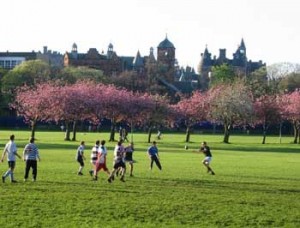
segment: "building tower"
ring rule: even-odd
[[[77,59],[78,54],[77,45],[76,43],[73,43],[72,47],[71,54],[74,59]]]
[[[160,43],[157,48],[157,60],[158,64],[162,64],[166,66],[168,70],[174,68],[175,60],[175,48],[173,44],[168,39],[166,35],[166,38],[161,42]]]

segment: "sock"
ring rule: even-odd
[[[11,171],[12,170],[9,170],[3,175],[5,178],[10,175]]]

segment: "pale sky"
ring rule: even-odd
[[[0,22],[1,20],[0,52],[11,51],[42,51],[44,45],[49,49],[63,53],[70,51],[73,43],[77,44],[79,53],[86,53],[89,48],[97,48],[99,52],[106,51],[110,42],[114,45],[114,50],[120,56],[135,56],[139,49],[142,56],[149,55],[150,47],[154,47],[155,51],[159,43],[167,36],[176,48],[176,57],[180,66],[191,66],[196,68],[200,60],[200,55],[204,50],[206,45],[211,53],[218,56],[220,48],[227,48],[227,57],[231,58],[242,38],[244,38],[248,59],[254,61],[262,60],[269,65],[274,63],[285,62],[300,63],[300,0],[295,0],[144,0],[10,0],[1,2]]]

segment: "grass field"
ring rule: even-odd
[[[126,176],[126,183],[116,180],[111,184],[106,181],[107,175],[101,171],[98,182],[92,181],[87,171],[91,168],[88,158],[85,163],[84,176],[77,176],[78,163],[75,162],[75,153],[80,140],[84,140],[86,144],[85,156],[89,158],[92,146],[97,139],[108,139],[108,133],[78,133],[76,142],[65,142],[63,132],[37,132],[36,137],[42,160],[38,165],[38,175],[37,182],[23,182],[24,162],[17,159],[15,176],[19,183],[11,184],[8,179],[5,184],[0,183],[0,227],[127,227],[286,227],[300,227],[300,146],[291,144],[292,137],[284,137],[280,145],[278,137],[268,137],[265,145],[260,144],[262,136],[231,136],[229,144],[222,144],[222,135],[192,135],[188,150],[184,150],[184,134],[164,134],[162,139],[158,143],[163,171],[159,171],[156,167],[150,172],[148,158],[145,152],[148,146],[146,134],[135,134],[134,139],[136,150],[133,158],[137,161],[134,168],[134,177]],[[204,139],[208,142],[213,154],[212,168],[216,171],[216,176],[208,175],[201,162],[203,155],[193,152]],[[19,154],[21,154],[30,134],[30,131],[0,131],[0,145],[2,149],[11,133],[15,134]],[[107,143],[108,149],[108,168],[112,168],[112,154],[114,143]],[[1,174],[7,170],[7,161],[0,165]]]

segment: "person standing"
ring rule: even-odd
[[[21,160],[21,156],[17,153],[17,147],[14,141],[15,137],[16,136],[12,135],[11,134],[10,139],[7,143],[3,151],[2,157],[1,158],[1,162],[5,161],[4,160],[5,155],[7,154],[7,158],[8,164],[9,169],[2,175],[2,182],[5,183],[5,180],[7,176],[10,176],[11,183],[13,183],[17,182],[14,178],[14,171],[16,163],[16,156],[20,158]]]
[[[151,171],[153,167],[153,162],[155,162],[157,166],[161,171],[162,169],[162,168],[159,158],[158,149],[156,145],[156,141],[153,141],[151,146],[148,148],[147,152],[149,156],[150,160],[150,167]]]
[[[210,174],[215,175],[214,171],[211,169],[210,165],[212,158],[212,154],[210,150],[210,147],[206,144],[208,143],[204,141],[203,143],[202,141],[202,146],[200,148],[200,152],[204,153],[205,157],[203,161],[202,160],[203,165],[207,168],[207,173],[212,173]]]
[[[77,161],[80,165],[79,169],[77,174],[79,175],[83,175],[82,171],[84,167],[84,163],[85,157],[84,155],[85,143],[84,141],[81,141],[80,145],[77,150],[76,159]]]
[[[29,174],[30,168],[32,168],[33,181],[36,181],[37,175],[37,160],[41,161],[39,154],[39,151],[37,147],[34,142],[35,142],[35,138],[31,138],[29,142],[25,147],[23,153],[23,158],[26,163],[25,170],[24,181],[27,181]]]
[[[133,159],[134,145],[132,141],[126,148],[125,146],[125,163],[128,162],[130,166],[130,175],[132,178],[133,174],[133,165],[134,161]]]
[[[106,141],[104,140],[103,139],[100,143],[100,145],[97,159],[94,172],[94,180],[97,180],[98,178],[97,174],[102,168],[109,176],[110,174],[110,173],[106,165],[106,162],[107,150],[105,146]]]
[[[100,142],[98,139],[95,143],[94,147],[92,148],[91,155],[91,161],[90,161],[92,165],[92,169],[89,172],[91,177],[93,177],[94,171],[96,167],[96,162],[98,157],[99,147]]]
[[[114,180],[114,176],[116,172],[120,169],[121,174],[120,172],[121,178],[119,179],[123,182],[125,182],[125,178],[126,166],[124,160],[124,148],[122,144],[122,142],[124,141],[120,140],[115,147],[114,152],[114,163],[113,170],[110,175],[108,179],[108,183],[109,181],[110,183]]]

